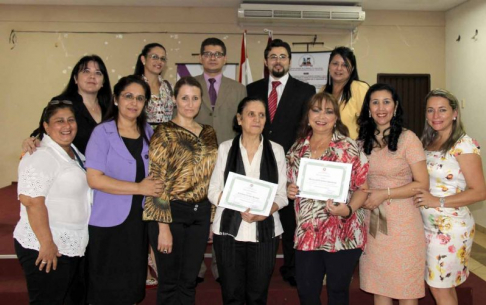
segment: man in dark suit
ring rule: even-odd
[[[266,104],[267,112],[267,119],[263,134],[270,140],[282,145],[286,153],[295,141],[300,122],[307,103],[316,92],[315,87],[294,78],[288,73],[291,62],[291,50],[289,44],[279,39],[275,39],[266,48],[264,54],[264,63],[270,73],[269,78],[265,78],[248,85],[247,90],[248,96],[261,98]],[[284,256],[284,263],[280,270],[282,277],[293,286],[296,286],[295,277],[295,261],[293,245],[293,239],[296,226],[295,213],[293,201],[289,201],[289,205],[279,211],[280,219],[284,229],[282,237],[282,245]]]

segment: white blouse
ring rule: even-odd
[[[212,227],[213,234],[220,235],[220,224],[222,213],[224,208],[217,206],[218,202],[219,197],[224,188],[224,173],[229,151],[232,145],[233,140],[229,140],[220,144],[218,151],[218,157],[210,182],[208,193],[208,198],[212,204],[216,205],[217,207]],[[286,167],[285,154],[282,146],[274,142],[270,141],[277,165],[278,169],[278,188],[274,202],[278,205],[280,209],[288,205],[286,189]],[[263,149],[263,141],[261,141],[258,149],[253,158],[250,164],[248,157],[247,152],[241,142],[240,137],[240,148],[246,176],[253,178],[259,179],[260,175],[260,165]],[[238,233],[235,239],[238,241],[249,242],[257,242],[256,237],[256,222],[248,223],[242,220]],[[279,217],[279,212],[273,213],[275,228],[275,236],[279,236],[284,232]]]
[[[65,151],[47,135],[44,135],[41,145],[33,155],[26,154],[20,162],[18,172],[18,195],[23,195],[31,197],[45,197],[45,204],[47,208],[50,228],[54,242],[61,254],[72,257],[77,256],[84,256],[85,250],[88,243],[88,224],[91,208],[91,191],[87,183],[86,173],[76,160],[71,159]],[[39,242],[29,223],[27,212],[25,206],[21,204],[20,211],[20,219],[14,231],[14,238],[25,248],[39,251]],[[79,157],[84,161],[84,156],[72,145]]]

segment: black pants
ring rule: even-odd
[[[296,228],[296,218],[293,200],[289,200],[289,204],[285,207],[280,210],[279,211],[280,220],[284,231],[282,235],[282,247],[284,258],[284,263],[280,268],[280,272],[285,280],[292,277],[295,277],[295,260],[294,239],[294,235]]]
[[[203,259],[209,233],[211,206],[208,200],[196,204],[177,201],[170,204],[173,222],[169,224],[173,240],[172,254],[163,254],[157,250],[159,229],[157,222],[149,222],[149,239],[155,255],[159,277],[159,282],[157,294],[157,305],[170,305],[174,304],[181,305],[191,305],[195,304],[195,295],[196,279]]]
[[[39,255],[39,251],[24,248],[14,239],[14,247],[26,279],[30,304],[61,305],[66,304],[84,304],[85,299],[84,286],[84,278],[81,278],[80,270],[82,263],[82,257],[74,257],[62,256],[57,258],[57,266],[56,270],[52,270],[48,273],[44,271],[39,271],[39,266],[34,265]]]
[[[223,305],[230,305],[245,304],[250,305],[267,303],[268,289],[274,268],[279,239],[278,236],[267,242],[245,242],[235,241],[232,236],[214,235],[213,239],[222,289],[223,301]]]
[[[336,252],[316,251],[304,251],[296,250],[296,276],[298,292],[301,305],[320,305],[320,294],[322,289],[324,276],[327,274],[327,283],[328,305],[344,305],[349,304],[349,288],[354,270],[362,252],[361,248],[351,250],[344,250]]]

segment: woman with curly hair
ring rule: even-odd
[[[421,190],[415,197],[415,203],[420,209],[422,215],[427,243],[426,269],[425,280],[429,286],[437,304],[458,304],[455,287],[463,283],[469,275],[468,262],[473,242],[475,227],[474,219],[467,206],[486,198],[486,191],[479,144],[466,134],[461,121],[460,108],[457,98],[451,93],[442,89],[434,89],[426,96],[426,122],[422,138],[422,142],[426,152],[427,167],[430,177],[430,190]]]
[[[419,188],[427,190],[429,183],[424,152],[420,141],[414,133],[403,127],[403,110],[397,93],[391,86],[384,84],[374,84],[367,92],[358,122],[360,126],[358,141],[362,144],[364,152],[368,156],[370,167],[368,177],[368,199],[363,206],[371,211],[367,213],[367,222],[369,228],[367,245],[360,261],[360,277],[361,289],[374,295],[374,304],[392,304],[392,299],[398,299],[400,304],[418,304],[418,299],[425,295],[423,276],[425,261],[425,240],[420,212],[413,206],[413,197]]]

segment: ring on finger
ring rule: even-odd
[[[168,252],[167,249],[164,249],[162,252],[165,254],[169,253]]]
[[[42,261],[41,264],[47,264],[47,261]]]
[[[418,201],[421,202],[422,202],[422,198],[419,198]]]

